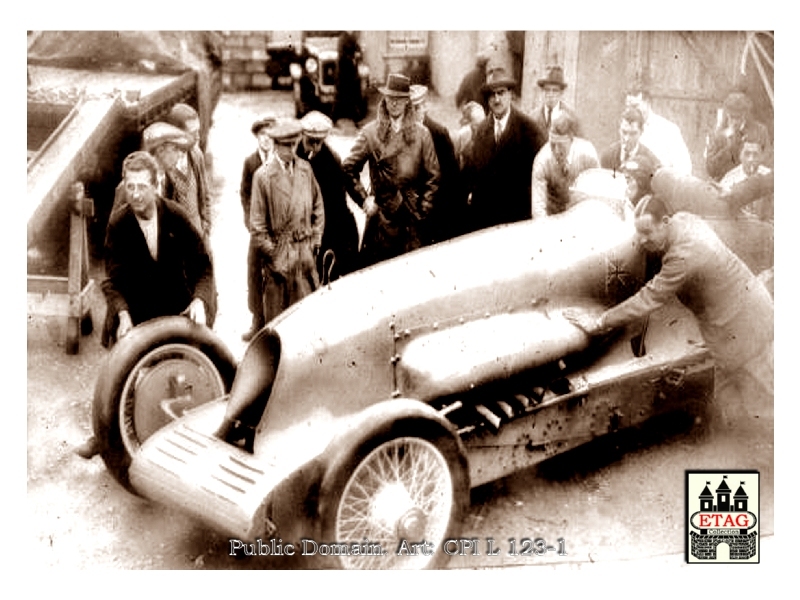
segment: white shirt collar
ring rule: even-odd
[[[270,150],[270,152],[265,152],[262,148],[258,147],[258,153],[261,159],[261,163],[264,164],[266,163],[272,158],[273,154]]]
[[[189,173],[188,154],[184,152],[185,153],[181,153],[180,157],[176,163],[176,168],[185,175],[188,175]]]
[[[493,115],[495,131],[498,131],[499,126],[499,132],[503,133],[505,130],[510,116],[511,110],[510,108],[501,119],[498,119]]]

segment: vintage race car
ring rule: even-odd
[[[98,380],[94,400],[94,426],[106,465],[120,483],[138,495],[188,512],[230,538],[247,542],[277,538],[299,544],[304,538],[335,547],[331,559],[344,568],[417,568],[441,566],[448,557],[441,545],[456,536],[473,487],[501,478],[604,435],[642,423],[657,414],[703,406],[714,392],[713,363],[692,314],[677,303],[654,312],[646,322],[598,339],[590,338],[563,316],[566,309],[602,310],[633,294],[643,284],[645,261],[637,247],[630,209],[589,198],[561,215],[483,230],[370,267],[327,284],[271,321],[251,342],[238,365],[222,342],[209,330],[176,316],[140,325],[112,350]],[[396,553],[402,542],[431,544],[431,555]]]

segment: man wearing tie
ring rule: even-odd
[[[534,158],[545,140],[544,135],[532,120],[512,105],[513,92],[517,84],[504,68],[495,68],[488,72],[484,92],[488,97],[489,114],[476,130],[471,151],[464,166],[463,176],[468,196],[468,220],[467,229],[472,231],[504,223],[514,222],[531,218],[531,171]]]
[[[297,119],[284,119],[277,122],[268,132],[274,143],[273,158],[257,170],[253,178],[250,211],[250,232],[262,262],[264,323],[268,323],[285,309],[314,291],[319,285],[316,261],[325,225],[324,206],[320,189],[309,163],[295,155],[302,132],[302,125]]]
[[[575,136],[581,136],[577,118],[573,110],[567,106],[563,99],[564,91],[567,87],[564,77],[562,67],[554,66],[549,69],[546,77],[540,79],[536,82],[543,94],[543,102],[534,111],[531,117],[542,132],[549,132],[552,121],[561,114],[567,114],[573,120]]]

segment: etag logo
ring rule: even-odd
[[[751,471],[687,471],[686,492],[687,536],[686,545],[686,560],[690,563],[759,563],[759,541],[758,520],[759,498],[759,473]]]

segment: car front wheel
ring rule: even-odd
[[[323,537],[340,545],[338,558],[342,567],[349,569],[421,569],[439,567],[448,557],[442,550],[446,540],[457,535],[469,493],[468,478],[464,463],[460,461],[457,446],[449,435],[420,437],[408,431],[405,435],[390,434],[372,440],[360,448],[340,471],[340,483],[323,516]],[[359,545],[356,553],[353,545]]]
[[[229,391],[236,368],[234,358],[222,343],[209,329],[195,324],[185,317],[167,317],[148,322],[136,327],[114,347],[100,373],[95,389],[93,412],[94,432],[101,446],[101,456],[112,475],[125,487],[135,493],[129,483],[128,472],[133,457],[147,438],[188,410],[220,397]]]

